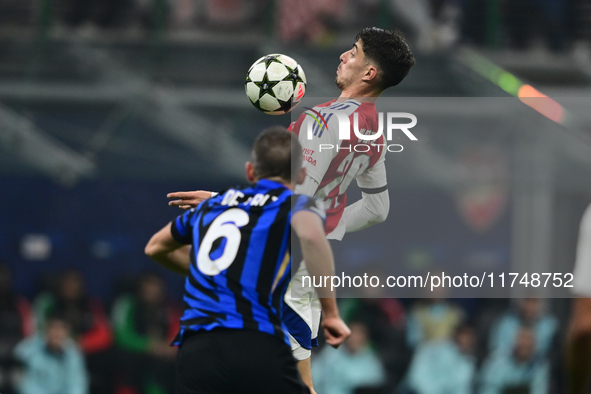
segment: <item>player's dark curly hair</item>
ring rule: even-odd
[[[398,85],[408,74],[410,70],[415,64],[415,59],[401,32],[397,31],[389,31],[384,29],[373,27],[362,29],[356,36],[356,41],[361,40],[364,54],[370,61],[374,62],[378,69],[378,81],[380,89],[385,89],[389,87]]]
[[[296,177],[302,165],[302,148],[295,135],[284,128],[280,126],[272,126],[261,132],[254,143],[251,161],[254,166],[256,175],[258,179],[274,177],[280,177],[286,181],[290,181]]]

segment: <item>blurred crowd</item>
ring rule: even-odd
[[[508,300],[476,300],[451,300],[442,298],[408,300],[362,299],[340,299],[341,311],[350,325],[353,334],[337,351],[325,345],[312,360],[315,385],[320,394],[467,394],[548,393],[561,392],[561,360],[559,339],[561,335],[557,319],[546,310],[543,300],[535,298]]]
[[[102,300],[86,293],[85,279],[77,270],[65,270],[31,301],[17,294],[12,289],[10,271],[5,264],[0,269],[0,391],[4,394],[16,393],[29,394],[82,394],[87,393],[148,394],[173,393],[175,348],[169,345],[178,331],[180,312],[177,302],[172,304],[167,300],[165,282],[159,275],[152,273],[142,274],[133,285],[122,291],[108,308]]]
[[[559,391],[561,358],[558,340],[561,336],[557,320],[548,310],[544,300],[533,298],[510,300],[453,300],[440,298],[401,300],[389,298],[340,299],[340,311],[351,328],[352,334],[343,347],[336,350],[327,346],[317,349],[313,357],[313,373],[317,391],[324,394],[377,394],[550,393]],[[169,345],[177,332],[180,313],[180,300],[168,300],[164,278],[154,273],[143,273],[134,283],[124,287],[110,304],[86,292],[84,275],[72,269],[61,272],[31,300],[14,292],[8,265],[0,265],[0,390],[3,394],[18,393],[72,394],[76,393],[153,394],[174,392],[174,360],[176,348]]]
[[[124,29],[128,32],[144,33],[205,32],[212,34],[222,31],[251,31],[263,33],[287,43],[308,43],[321,45],[328,43],[341,33],[347,34],[369,25],[402,29],[421,50],[441,50],[458,43],[497,48],[525,49],[541,44],[554,51],[562,51],[581,41],[589,42],[591,32],[587,28],[591,12],[585,0],[384,0],[123,0],[3,0],[0,4],[0,31],[23,25],[36,26],[45,31],[73,31],[82,36],[94,36],[108,30]]]

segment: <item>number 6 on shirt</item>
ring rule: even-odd
[[[202,273],[209,276],[213,276],[217,275],[229,267],[234,261],[237,254],[241,239],[241,233],[239,228],[245,225],[249,222],[249,215],[241,209],[237,208],[233,208],[228,210],[220,215],[213,221],[201,242],[197,256],[197,266]],[[210,256],[212,251],[214,242],[220,238],[225,238],[226,242],[223,253],[213,261]]]

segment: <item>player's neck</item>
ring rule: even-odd
[[[292,188],[291,182],[289,181],[285,181],[283,178],[279,177],[270,177],[266,178],[262,178],[264,179],[279,183],[285,187],[291,190]],[[263,179],[256,179],[255,182],[262,180]]]
[[[369,91],[360,89],[344,89],[341,93],[337,101],[342,102],[346,101],[349,99],[354,99],[360,102],[375,102],[381,93],[382,92],[377,92],[373,90]]]
[[[336,100],[339,102],[344,102],[351,99],[355,100],[359,102],[368,102],[373,103],[377,100],[377,96],[368,96],[348,95],[343,95],[343,94]]]

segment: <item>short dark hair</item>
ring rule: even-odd
[[[397,31],[391,31],[375,27],[369,27],[362,30],[357,34],[356,41],[361,41],[363,50],[366,56],[370,61],[374,62],[378,69],[378,86],[382,89],[398,85],[408,74],[410,70],[415,64],[415,59],[410,48],[401,32]]]
[[[280,177],[286,181],[290,181],[296,177],[302,165],[302,148],[295,135],[284,128],[280,126],[272,126],[262,131],[254,142],[251,161],[255,170],[255,176],[259,179],[274,177]]]

